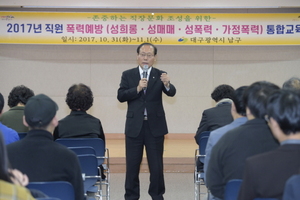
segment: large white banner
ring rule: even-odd
[[[99,45],[103,44],[108,45],[124,45],[139,44],[144,42],[148,42],[160,45],[300,45],[300,13],[276,14],[246,14],[182,13],[86,13],[52,12],[0,12],[0,43],[37,44],[68,44]]]

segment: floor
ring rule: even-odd
[[[195,142],[192,134],[188,135],[167,136],[165,140],[164,162],[165,174],[164,173],[166,189],[164,197],[167,200],[191,200],[195,199],[194,191],[194,159],[195,151],[198,147]],[[125,142],[123,136],[106,137],[106,145],[109,150],[110,158],[111,179],[110,196],[110,200],[123,200],[124,193],[125,171]],[[141,195],[140,200],[151,200],[150,196],[148,195],[149,177],[146,158],[144,158],[141,167],[140,179],[141,187]],[[205,186],[201,186],[201,191],[206,191]],[[205,199],[205,194],[203,194],[200,199]]]
[[[194,169],[194,161],[195,151],[198,147],[195,142],[193,136],[189,135],[175,135],[166,137],[164,145],[165,148],[164,153],[164,168],[165,172],[175,173],[178,172],[193,173]],[[110,164],[110,168],[112,173],[125,173],[125,142],[123,136],[118,135],[115,139],[111,136],[106,138],[106,146],[109,150]],[[147,162],[145,154],[141,165],[141,172],[148,172]]]

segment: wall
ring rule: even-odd
[[[45,93],[55,100],[59,106],[58,116],[60,119],[70,113],[65,101],[65,96],[69,87],[75,83],[84,83],[92,87],[95,99],[94,105],[88,112],[102,120],[105,133],[123,133],[127,103],[119,103],[116,97],[122,71],[137,66],[136,59],[136,46],[128,45],[121,46],[87,45],[38,45],[0,44],[0,91],[4,96],[6,101],[10,91],[14,86],[23,84],[33,89],[36,94]],[[200,122],[202,111],[215,105],[210,97],[211,91],[220,84],[229,84],[236,88],[243,85],[249,85],[255,81],[264,80],[273,82],[281,86],[284,81],[293,76],[300,76],[300,46],[158,46],[158,60],[154,67],[167,71],[171,78],[172,83],[177,87],[177,94],[174,98],[164,97],[164,103],[170,133],[195,133]],[[261,12],[261,10],[239,10],[236,12]],[[284,12],[299,12],[299,9],[284,10]],[[229,12],[225,10],[219,12]],[[206,12],[215,12],[209,10]],[[7,105],[4,110],[8,109]]]

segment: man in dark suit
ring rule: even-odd
[[[168,133],[166,120],[162,102],[162,91],[168,96],[174,96],[176,92],[175,87],[170,83],[170,79],[167,73],[153,67],[154,62],[156,61],[157,49],[155,46],[149,43],[143,43],[137,47],[137,58],[139,66],[135,68],[127,70],[123,72],[117,98],[121,102],[127,102],[128,106],[126,117],[125,133],[126,139],[126,165],[125,200],[138,200],[140,196],[139,177],[140,166],[142,159],[144,146],[145,146],[150,174],[150,184],[148,192],[153,200],[164,200],[163,196],[165,189],[163,171],[163,161],[164,139],[164,135]]]
[[[243,182],[241,188],[239,196],[239,200],[251,200],[255,198],[271,198],[282,199],[286,182],[293,174],[299,174],[300,162],[299,156],[300,154],[300,96],[297,92],[289,90],[281,90],[271,95],[267,104],[267,112],[266,119],[273,134],[280,142],[280,147],[275,150],[266,153],[251,157],[246,160]]]
[[[233,118],[231,114],[231,104],[235,94],[234,93],[234,89],[229,85],[224,84],[217,86],[211,94],[211,98],[216,102],[216,106],[212,108],[207,109],[203,111],[201,120],[195,136],[196,143],[198,144],[199,139],[202,132],[207,131],[212,131],[217,129],[232,122]]]

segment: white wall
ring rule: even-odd
[[[32,45],[10,44],[0,44],[0,91],[4,96],[6,101],[10,91],[14,86],[23,84],[33,89],[36,94],[45,93],[55,100],[59,106],[58,117],[62,118],[70,113],[65,101],[65,96],[69,87],[75,83],[84,83],[90,86],[93,91],[95,99],[94,105],[89,112],[100,119],[103,124],[105,133],[124,133],[124,128],[127,103],[119,103],[116,97],[122,71],[137,66],[136,59],[136,45],[109,46],[101,45]],[[204,109],[214,106],[210,96],[213,89],[220,84],[229,84],[236,88],[243,85],[248,85],[256,81],[263,80],[271,81],[281,86],[283,82],[293,76],[300,76],[300,46],[168,46],[158,46],[158,60],[155,67],[167,71],[171,78],[172,83],[177,87],[177,94],[174,98],[164,97],[164,103],[170,133],[195,133],[197,129]],[[234,12],[238,13],[257,12],[287,12],[293,12],[300,13],[299,8],[293,9],[247,9],[199,10],[203,12]],[[178,12],[185,12],[188,10],[184,9]],[[1,3],[9,1],[2,0]],[[7,105],[4,110],[8,110]]]
[[[123,133],[127,103],[119,103],[116,97],[122,71],[136,66],[136,46],[108,46],[40,45],[18,45],[0,44],[0,91],[6,99],[11,89],[16,85],[23,84],[33,89],[36,94],[45,93],[54,99],[59,105],[58,117],[61,118],[69,114],[69,110],[64,101],[68,88],[75,83],[84,83],[91,86],[95,97],[95,101],[90,113],[101,119],[106,133]],[[283,82],[292,76],[300,76],[300,46],[280,46],[274,47],[262,46],[258,47],[254,46],[235,47],[225,46],[158,46],[158,61],[155,66],[168,72],[172,82],[177,88],[177,95],[173,98],[165,97],[164,102],[170,133],[194,133],[198,126],[203,110],[214,105],[210,97],[211,91],[219,84],[229,84],[236,88],[243,85],[248,85],[255,81],[266,80],[273,82],[281,86]],[[6,105],[5,110],[9,109]]]

